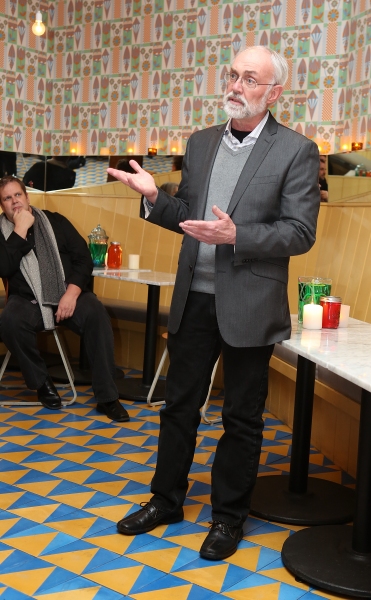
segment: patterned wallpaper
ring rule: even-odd
[[[225,121],[221,100],[224,88],[224,74],[237,52],[246,45],[264,44],[282,53],[290,60],[290,75],[285,91],[273,112],[279,121],[315,140],[323,153],[338,152],[352,141],[363,141],[365,147],[371,147],[370,70],[371,48],[371,0],[250,0],[229,2],[222,0],[41,0],[40,6],[48,31],[39,39],[30,30],[39,3],[32,0],[0,0],[0,145],[2,149],[45,154],[99,154],[101,147],[109,147],[111,154],[146,154],[149,146],[157,146],[159,154],[183,153],[191,131]]]

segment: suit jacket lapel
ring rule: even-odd
[[[228,215],[230,216],[238,203],[256,172],[270,149],[274,143],[278,125],[275,119],[270,113],[268,119],[253,149],[241,174],[236,186],[227,210]]]
[[[203,151],[204,155],[204,163],[205,167],[202,172],[203,185],[201,188],[198,201],[197,214],[197,220],[203,220],[204,216],[208,192],[210,179],[214,163],[219,147],[222,138],[226,127],[226,122],[213,130],[207,146]]]

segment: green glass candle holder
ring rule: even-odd
[[[300,276],[298,279],[298,323],[303,323],[303,308],[305,304],[320,304],[320,296],[327,296],[331,295],[332,278],[323,278],[308,276]]]

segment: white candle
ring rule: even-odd
[[[130,254],[128,257],[128,268],[131,269],[139,269],[139,266],[140,256],[135,254]]]
[[[323,310],[322,306],[314,304],[308,304],[303,306],[303,328],[308,329],[322,329],[322,318]]]
[[[344,305],[342,304],[341,306],[340,317],[339,327],[346,327],[348,326],[349,318],[350,306],[348,305]]]

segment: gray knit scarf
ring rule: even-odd
[[[32,250],[22,258],[20,265],[20,269],[26,281],[30,287],[40,307],[45,329],[50,330],[55,328],[54,319],[54,313],[52,306],[58,305],[61,298],[66,290],[64,279],[64,272],[55,236],[53,230],[49,221],[45,214],[39,209],[32,206],[32,213],[35,218],[34,229],[36,253]],[[0,228],[6,240],[10,236],[14,229],[14,224],[7,219],[5,214],[0,214]]]

